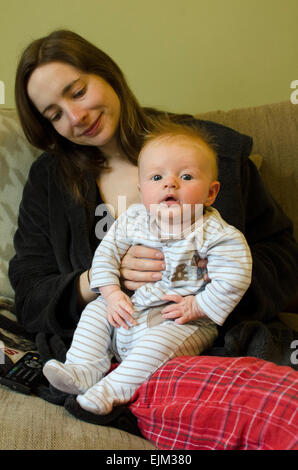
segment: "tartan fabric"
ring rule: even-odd
[[[193,357],[188,356],[173,359],[161,368],[144,384],[136,392],[129,406],[134,415],[138,418],[138,425],[144,437],[151,441],[160,450],[178,449],[217,450],[275,450],[298,449],[298,373],[289,367],[280,366],[252,357],[228,358],[207,356]]]

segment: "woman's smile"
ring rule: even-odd
[[[87,128],[81,135],[89,137],[91,137],[95,136],[100,128],[103,113],[100,113],[99,117],[92,123],[90,127]]]

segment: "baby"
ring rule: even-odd
[[[206,137],[199,130],[165,121],[157,126],[147,137],[139,156],[139,187],[142,203],[131,206],[119,216],[96,250],[92,265],[91,289],[100,293],[97,299],[87,305],[82,314],[64,364],[52,359],[44,365],[44,374],[52,385],[65,392],[78,395],[77,400],[81,407],[96,414],[108,414],[114,406],[128,402],[138,387],[167,361],[178,356],[200,354],[212,345],[218,334],[218,328],[241,299],[250,284],[252,262],[249,248],[243,234],[223,220],[217,210],[211,207],[219,191],[216,153]],[[130,297],[121,290],[119,278],[121,259],[132,244],[140,244],[163,251],[166,267],[160,281],[143,285]],[[208,258],[208,281],[198,266],[199,260]],[[116,357],[121,364],[109,373],[112,355]]]

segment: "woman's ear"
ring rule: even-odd
[[[213,181],[210,185],[207,199],[204,204],[205,206],[209,206],[213,204],[217,196],[220,189],[220,182],[218,181]]]

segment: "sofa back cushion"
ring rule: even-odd
[[[1,242],[0,251],[1,255],[0,264],[0,296],[11,298],[14,296],[13,291],[8,279],[8,263],[14,254],[13,239],[17,224],[18,211],[24,185],[32,162],[40,152],[28,144],[20,128],[15,110],[0,109],[0,160],[1,164],[0,183],[0,189],[1,193],[0,202],[0,236]]]

